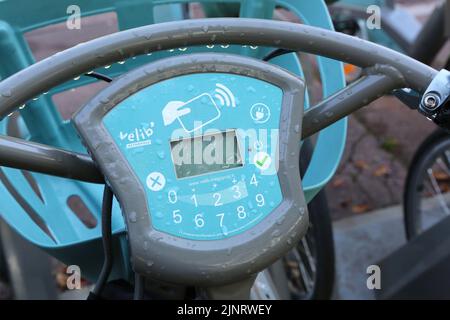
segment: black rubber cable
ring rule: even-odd
[[[142,275],[135,273],[135,283],[134,300],[142,300],[144,296],[145,283],[145,279]]]
[[[294,52],[295,51],[283,49],[280,48],[272,51],[261,60],[266,61],[268,61],[282,55]]]
[[[113,193],[109,187],[110,186],[105,185],[103,196],[102,211],[101,217],[102,229],[102,238],[104,253],[104,261],[101,272],[98,279],[93,291],[94,296],[100,298],[102,292],[110,274],[112,267],[113,263],[112,244],[112,228],[111,224],[112,218],[112,213]]]
[[[112,82],[113,80],[113,79],[103,74],[95,72],[89,72],[91,73],[87,73],[84,75],[90,77],[107,82]]]

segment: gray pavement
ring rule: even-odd
[[[367,289],[366,283],[368,276],[366,272],[368,266],[376,264],[385,257],[406,243],[406,239],[404,230],[402,209],[401,206],[394,206],[366,214],[351,217],[334,222],[333,226],[335,243],[336,257],[336,278],[334,299],[374,299],[374,292]],[[381,285],[383,285],[382,274],[381,275]]]

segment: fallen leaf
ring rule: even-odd
[[[332,182],[332,186],[336,188],[338,187],[342,187],[343,186],[345,182],[343,178],[337,177],[335,178],[334,178]]]
[[[441,180],[448,180],[450,178],[448,174],[442,171],[433,171],[433,175],[436,179],[436,180],[440,181]]]
[[[355,167],[361,170],[364,170],[369,168],[369,164],[366,161],[362,160],[358,160],[354,162],[355,166]]]
[[[385,176],[390,174],[390,168],[387,164],[383,164],[379,166],[378,166],[376,170],[374,171],[373,175],[377,177]]]
[[[359,214],[362,213],[369,211],[370,207],[368,204],[359,204],[357,205],[353,205],[352,208],[352,212],[355,213]]]

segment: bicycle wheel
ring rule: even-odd
[[[335,265],[334,246],[331,219],[329,212],[326,195],[323,189],[316,196],[308,205],[310,220],[310,225],[307,233],[303,239],[286,255],[270,269],[272,277],[280,297],[285,299],[308,300],[318,300],[330,299],[333,290],[335,271],[334,267]],[[301,153],[300,166],[302,173],[305,172],[312,154],[312,147],[310,141],[305,141]]]
[[[417,236],[450,214],[450,135],[442,130],[436,130],[419,147],[414,156],[408,172],[403,199],[404,203],[404,219],[407,239],[409,240]]]

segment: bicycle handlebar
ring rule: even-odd
[[[256,19],[216,18],[218,19],[204,19],[156,24],[119,32],[78,45],[41,61],[11,76],[0,83],[0,118],[4,118],[18,106],[55,86],[94,69],[141,54],[180,47],[212,44],[240,44],[264,46],[273,46],[294,51],[301,51],[324,56],[356,65],[364,68],[380,65],[390,66],[396,77],[403,78],[404,85],[418,92],[423,92],[437,73],[434,69],[402,54],[387,48],[350,36],[319,28],[287,22]]]
[[[216,18],[173,22],[151,25],[116,33],[78,45],[39,62],[11,76],[0,83],[0,120],[28,101],[62,83],[94,69],[146,53],[196,45],[221,44],[253,45],[275,47],[293,51],[301,51],[323,56],[353,64],[365,69],[366,76],[311,108],[304,114],[303,125],[303,138],[313,134],[384,94],[396,89],[408,87],[419,93],[423,94],[439,72],[424,64],[395,51],[361,39],[332,31],[294,23],[256,19]],[[51,173],[48,167],[44,166],[40,168],[47,173],[61,176],[64,172]],[[72,160],[76,161],[80,155],[68,153]],[[21,144],[8,143],[8,148],[20,147]],[[86,166],[86,159],[81,159],[82,168]],[[79,174],[78,178],[84,179],[84,174]],[[24,168],[16,164],[15,168]]]

